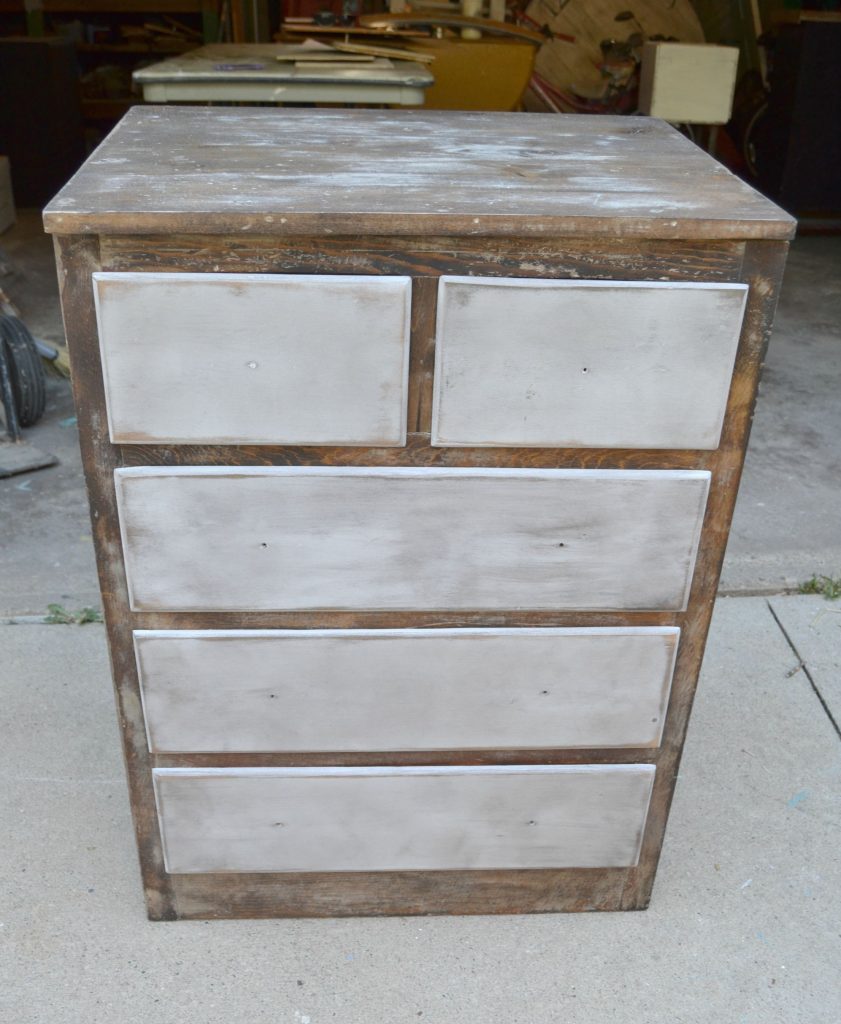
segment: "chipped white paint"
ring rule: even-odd
[[[626,867],[636,865],[655,772],[653,764],[634,765],[433,767],[156,769],[153,773],[167,871],[174,873],[221,872],[284,872]]]
[[[718,446],[748,289],[742,284],[568,281],[493,278],[441,277],[439,288],[432,440],[433,445],[714,449]]]
[[[115,475],[131,606],[138,610],[412,609],[681,609],[686,603],[710,478],[706,471],[547,470],[299,467],[243,468],[145,467],[116,470]]]
[[[656,746],[660,741],[679,634],[674,627],[586,628],[212,631],[135,631],[134,637],[150,750],[157,752],[357,751]]]
[[[408,383],[411,279],[403,277],[162,273],[94,273],[93,278],[111,439],[116,442],[141,443],[400,445],[405,444]]]

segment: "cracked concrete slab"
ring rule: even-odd
[[[803,595],[796,597],[771,597],[769,602],[789,640],[798,653],[813,684],[823,700],[837,727],[841,728],[841,601],[829,601],[820,596]]]
[[[145,920],[101,626],[0,626],[3,746],[0,755],[3,778],[0,884],[4,896],[0,932],[0,1019],[38,1024],[171,1024],[175,1021],[234,1024],[238,1021],[301,1024],[396,1022],[551,1024],[837,1024],[841,1014],[837,966],[841,959],[838,919],[841,744],[807,680],[783,635],[763,598],[732,598],[718,602],[652,905],[641,913],[454,918],[418,918],[151,923]]]

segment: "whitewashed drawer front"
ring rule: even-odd
[[[243,468],[145,468],[117,469],[115,476],[131,608],[139,610],[409,609],[681,609],[686,603],[709,483],[706,471],[532,470],[301,467]]]
[[[369,445],[397,446],[405,444],[411,280],[403,277],[148,273],[97,273],[93,276],[111,440],[128,443],[203,443]]]
[[[288,872],[525,868],[620,867],[636,865],[655,770],[652,765],[618,765],[485,767],[156,769],[154,777],[167,870],[172,873],[217,872]]]
[[[432,629],[240,631],[135,631],[134,636],[150,750],[158,752],[221,752],[429,750],[477,748],[650,747],[659,744],[679,633],[678,628]]]
[[[740,284],[597,282],[441,277],[439,289],[432,441],[433,445],[714,449],[718,446],[748,288]]]

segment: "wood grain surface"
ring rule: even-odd
[[[635,864],[655,770],[652,765],[630,765],[467,767],[156,769],[154,775],[167,867],[171,873],[226,872],[449,870],[622,867]]]
[[[111,439],[118,442],[257,443],[397,446],[405,442],[409,356],[411,281],[405,277],[220,274],[163,274],[153,272],[95,274],[94,283]]]
[[[171,921],[176,915],[170,876],[165,872],[151,775],[152,761],[147,747],[136,663],[133,652],[132,633],[113,474],[119,460],[118,451],[109,443],[106,409],[91,275],[100,269],[98,239],[85,237],[58,237],[55,242],[62,310],[72,364],[71,378],[78,421],[79,439],[90,507],[92,534],[95,548],[115,696],[145,899],[150,918]]]
[[[561,448],[665,448],[712,449],[718,446],[747,291],[743,284],[558,281],[443,276],[439,285],[432,427],[432,445],[525,446]]]
[[[674,627],[635,629],[511,629],[228,631],[136,631],[134,635],[150,749],[156,752],[231,752],[392,751],[548,748],[653,747],[660,739],[679,633]]]
[[[50,232],[125,234],[178,231],[223,234],[305,234],[596,235],[659,238],[790,238],[795,221],[664,122],[650,118],[443,111],[285,110],[169,107],[135,107],[44,211],[45,225]]]
[[[657,471],[283,467],[252,469],[143,467],[115,471],[131,608],[136,610],[217,611],[385,609],[407,611],[431,609],[629,609],[678,610],[685,606],[710,478],[704,471]]]
[[[746,243],[738,240],[667,240],[642,238],[520,237],[465,237],[437,236],[406,238],[388,235],[341,237],[278,237],[264,234],[236,237],[174,233],[170,234],[106,236],[100,239],[102,267],[108,271],[205,272],[380,274],[410,275],[419,280],[449,274],[559,279],[696,281],[709,283],[738,281]]]

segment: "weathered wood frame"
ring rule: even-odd
[[[768,340],[787,248],[785,240],[693,241],[617,238],[257,237],[173,234],[157,236],[62,235],[56,238],[59,277],[115,689],[148,912],[151,919],[527,912],[643,909],[649,902],[714,601],[751,422],[763,354]],[[130,613],[112,473],[122,465],[192,465],[368,465],[708,469],[712,482],[688,608],[684,613],[349,613]],[[682,632],[662,745],[657,749],[471,751],[352,754],[151,755],[148,751],[132,639],[132,629],[413,627],[678,625]],[[98,270],[409,274],[413,279],[408,445],[404,448],[148,446],[111,445],[108,436],[91,275]],[[657,772],[639,866],[633,868],[449,872],[169,875],[164,870],[151,775],[152,767],[407,764],[559,764],[655,763]],[[746,282],[749,293],[720,446],[714,451],[470,448],[432,448],[429,443],[437,283],[439,274],[606,279]]]

